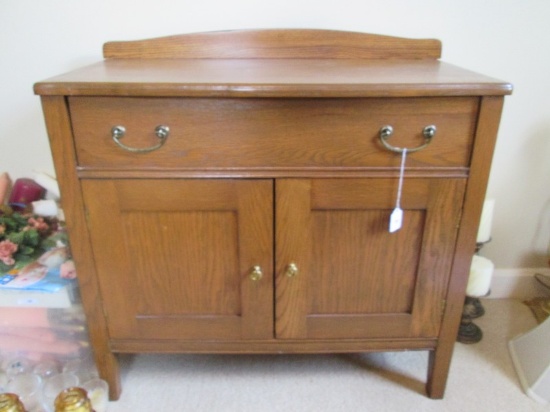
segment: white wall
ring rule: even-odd
[[[506,101],[488,192],[496,201],[493,240],[482,252],[501,268],[545,267],[545,255],[550,236],[550,92],[550,2],[546,0],[384,0],[284,0],[272,1],[250,0],[157,0],[153,2],[129,0],[0,0],[0,170],[8,171],[13,178],[29,176],[34,169],[54,173],[38,98],[32,94],[32,83],[100,59],[102,44],[109,40],[130,40],[190,32],[250,28],[319,28],[358,31],[417,38],[439,38],[443,43],[443,60],[513,83],[516,91]]]

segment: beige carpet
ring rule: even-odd
[[[109,412],[171,411],[214,412],[313,412],[336,411],[411,412],[422,411],[444,412],[529,411],[550,411],[550,407],[538,404],[523,393],[508,353],[507,344],[509,339],[536,326],[536,322],[530,310],[518,300],[483,300],[487,314],[475,322],[483,328],[484,338],[480,343],[472,345],[457,344],[444,400],[430,400],[424,394],[427,360],[426,352],[413,352],[343,355],[266,356],[168,355],[147,355],[127,356],[122,358],[122,372],[123,392],[120,400],[109,404]]]

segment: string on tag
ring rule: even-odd
[[[401,208],[401,201],[403,181],[404,175],[407,150],[405,147],[402,152],[402,156],[400,170],[396,203],[396,205],[390,217],[389,228],[389,232],[392,233],[398,231],[402,227],[403,217],[403,211]]]

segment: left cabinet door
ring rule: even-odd
[[[218,340],[267,339],[273,336],[273,182],[268,180],[198,179],[127,179],[97,180],[82,180],[82,185],[95,261],[111,339],[149,339]]]

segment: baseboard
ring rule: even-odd
[[[488,298],[502,298],[529,299],[535,297],[548,296],[550,294],[533,276],[538,273],[550,275],[550,268],[519,268],[517,269],[495,269],[491,283],[491,291]]]

